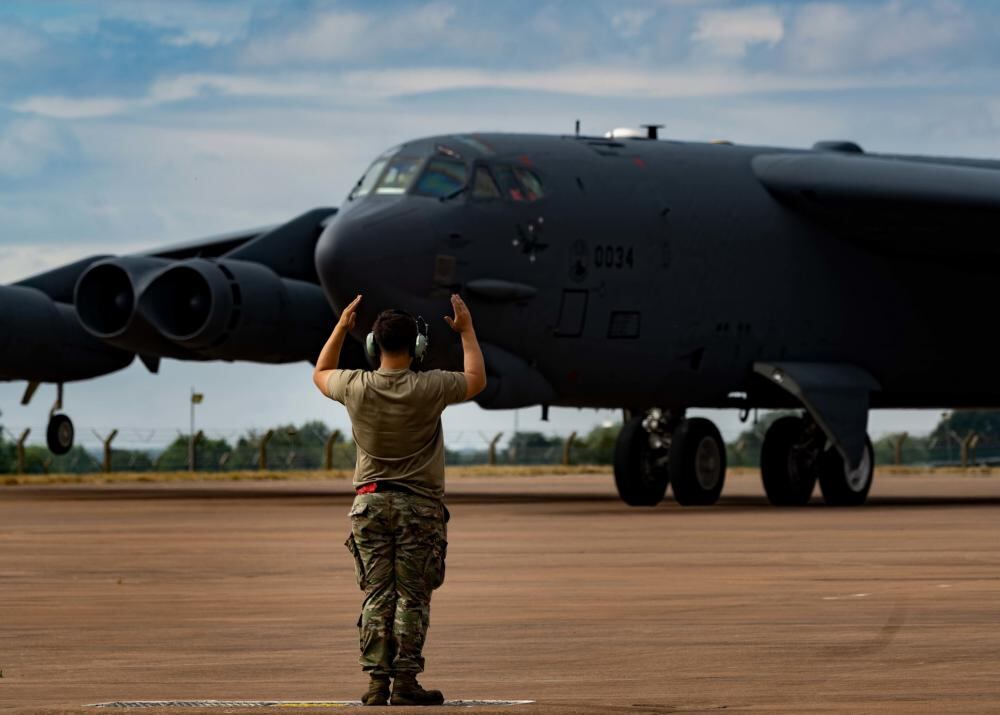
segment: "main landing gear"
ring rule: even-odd
[[[710,505],[717,501],[724,485],[726,465],[725,446],[717,428],[711,421],[701,418],[682,419],[656,407],[627,420],[620,433],[616,444],[614,462],[615,482],[621,499],[631,506],[654,506],[664,498],[668,484],[672,484],[675,499],[682,505]]]
[[[836,506],[856,506],[864,503],[872,485],[874,469],[874,453],[870,439],[866,437],[864,451],[859,465],[852,470],[837,449],[830,445],[822,429],[809,417],[786,416],[774,421],[765,435],[761,451],[761,472],[764,489],[771,504],[782,506],[800,506],[808,503],[818,480],[825,504]]]

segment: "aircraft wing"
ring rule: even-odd
[[[994,239],[1000,212],[1000,164],[993,168],[984,162],[977,165],[923,161],[831,152],[764,154],[753,157],[752,168],[759,181],[778,199],[789,206],[819,219],[838,224],[855,237],[898,247],[933,252],[998,251],[1000,247]],[[940,241],[941,231],[948,231],[948,241]]]
[[[274,363],[314,360],[337,320],[318,281],[314,256],[316,241],[329,220],[337,213],[335,208],[316,208],[277,226],[240,231],[120,256],[93,255],[32,276],[0,288],[0,379],[60,382],[97,376],[126,366],[136,354],[154,372],[161,357],[191,360],[239,360]],[[341,362],[354,368],[367,364],[361,347],[352,343],[344,346]]]

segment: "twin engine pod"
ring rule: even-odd
[[[90,333],[110,343],[135,352],[187,359],[243,360],[270,363],[282,363],[316,358],[336,319],[320,287],[312,283],[279,277],[274,271],[258,263],[231,259],[196,258],[179,261],[150,257],[134,256],[102,260],[89,267],[80,277],[75,287],[75,303],[80,322]]]
[[[22,380],[45,382],[60,382],[92,378],[126,367],[134,358],[133,353],[120,350],[97,339],[81,327],[71,305],[53,300],[49,295],[33,287],[14,285],[0,286],[0,380]]]

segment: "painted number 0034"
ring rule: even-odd
[[[596,246],[594,252],[594,265],[598,268],[613,268],[620,269],[633,267],[634,259],[632,246],[618,245],[613,245],[609,244]]]

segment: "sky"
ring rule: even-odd
[[[570,132],[579,118],[586,133],[659,122],[669,138],[805,147],[820,139],[848,138],[871,151],[1000,157],[1000,3],[969,0],[858,2],[759,2],[671,0],[340,2],[76,0],[61,2],[6,0],[0,6],[0,282],[10,282],[92,253],[125,253],[218,233],[281,222],[315,206],[337,206],[375,154],[408,138],[455,131]],[[97,435],[119,428],[118,447],[158,445],[187,430],[189,389],[205,393],[196,421],[211,436],[234,436],[246,429],[316,419],[346,430],[347,414],[311,385],[311,365],[195,364],[166,360],[154,376],[137,362],[121,372],[65,387],[65,408],[77,425],[78,443],[97,445]],[[445,435],[450,447],[478,447],[486,435],[519,427],[564,435],[619,418],[611,411],[552,409],[550,422],[541,422],[538,408],[499,413],[464,404],[445,411]],[[27,408],[18,404],[25,383],[0,383],[0,423],[13,432],[29,426],[41,440],[55,387],[43,386]],[[929,431],[941,410],[875,412],[870,422],[873,435],[896,430]],[[715,418],[727,439],[743,428],[734,412],[701,411]]]

